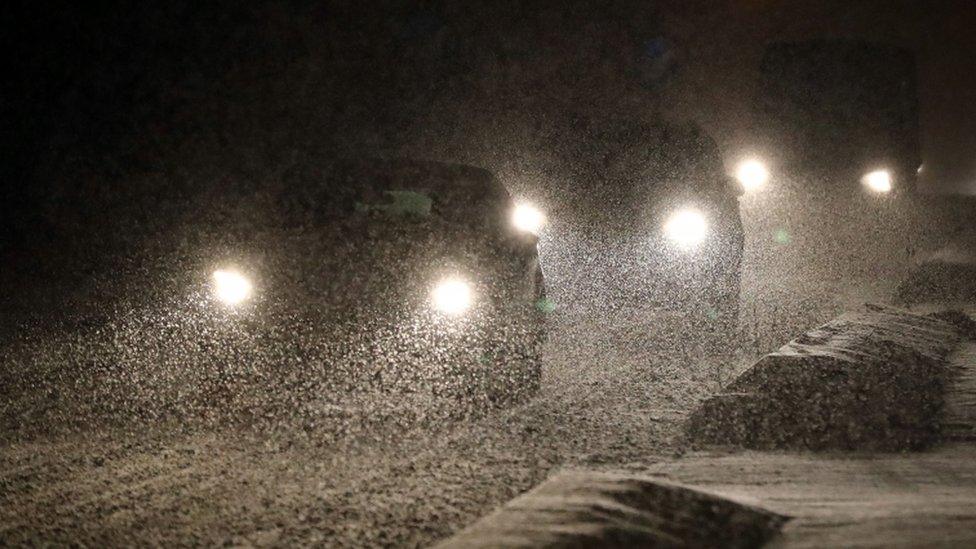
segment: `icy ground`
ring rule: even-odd
[[[442,431],[409,433],[394,445],[365,444],[326,448],[247,439],[223,433],[105,440],[79,439],[10,445],[0,449],[0,545],[69,541],[88,546],[179,545],[234,545],[423,546],[446,536],[542,480],[556,469],[577,465],[600,468],[643,469],[672,460],[686,448],[680,436],[681,423],[697,403],[757,355],[779,345],[798,331],[824,321],[851,304],[867,301],[889,302],[911,261],[907,254],[878,259],[868,252],[881,246],[865,237],[857,251],[799,233],[796,219],[778,226],[779,217],[747,199],[745,207],[747,238],[741,346],[707,357],[695,345],[693,333],[681,338],[680,321],[637,311],[557,311],[553,317],[542,394],[526,404],[468,424],[446,426]],[[811,214],[805,226],[830,223]],[[837,257],[844,247],[853,253],[850,257]]]
[[[81,441],[9,447],[3,453],[0,539],[10,542],[34,542],[46,539],[81,541],[87,545],[126,545],[138,542],[219,544],[225,542],[303,544],[317,541],[339,546],[422,545],[453,532],[477,516],[544,479],[551,470],[569,464],[645,462],[671,455],[680,447],[675,440],[680,419],[706,390],[706,372],[672,366],[650,369],[648,363],[665,364],[669,357],[648,355],[625,357],[621,353],[591,357],[584,369],[569,363],[550,373],[544,394],[527,405],[436,435],[419,434],[396,446],[335,449],[267,447],[216,435],[185,440]],[[578,342],[595,350],[599,342]]]

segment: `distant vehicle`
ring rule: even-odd
[[[540,345],[545,336],[545,290],[531,225],[491,172],[467,166],[405,160],[370,160],[296,163],[271,182],[240,185],[221,183],[182,202],[189,211],[162,234],[146,239],[147,255],[133,272],[92,273],[122,299],[97,301],[94,314],[58,335],[49,332],[1,349],[7,405],[0,419],[7,433],[49,428],[79,430],[95,425],[173,421],[178,426],[206,423],[274,428],[288,424],[323,433],[348,433],[366,425],[407,426],[416,421],[459,417],[526,399],[538,390],[541,378]]]
[[[549,140],[553,165],[545,169],[550,178],[561,181],[580,229],[570,230],[576,239],[564,253],[569,264],[563,271],[585,273],[589,283],[558,281],[588,287],[577,294],[595,301],[596,305],[652,307],[686,312],[689,325],[700,325],[704,330],[726,334],[737,325],[740,282],[740,269],[744,238],[738,200],[742,190],[725,172],[718,147],[710,137],[691,123],[642,122],[631,119],[596,119],[578,117],[569,124],[551,129]]]
[[[921,161],[915,60],[911,53],[901,48],[857,41],[816,40],[768,45],[762,61],[760,83],[754,106],[760,147],[776,158],[780,170],[803,179],[822,183],[826,189],[856,188],[859,182],[866,188],[877,193],[913,191]]]

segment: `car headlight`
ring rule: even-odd
[[[892,191],[892,178],[890,172],[887,170],[876,170],[867,174],[862,178],[862,182],[871,190],[880,193],[886,193]]]
[[[682,247],[692,247],[702,242],[705,238],[707,234],[707,223],[704,215],[699,211],[695,209],[683,209],[670,216],[664,225],[664,233],[673,242]]]
[[[754,159],[741,162],[737,168],[736,173],[736,177],[742,186],[743,190],[747,192],[751,192],[759,189],[765,185],[769,178],[769,172],[765,165],[759,161]]]
[[[223,303],[230,306],[238,305],[250,297],[253,289],[251,282],[244,276],[236,271],[228,270],[217,270],[212,274],[213,282],[213,289],[215,297]]]
[[[454,316],[462,313],[469,309],[473,302],[473,293],[470,284],[459,278],[452,277],[444,279],[438,282],[433,289],[431,295],[431,302],[433,307],[438,311],[442,313]]]
[[[536,234],[541,230],[545,223],[545,216],[540,210],[533,206],[524,203],[516,205],[512,212],[511,220],[513,225],[519,230]]]

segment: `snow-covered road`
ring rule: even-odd
[[[696,348],[694,334],[682,334],[679,321],[640,311],[555,312],[546,357],[547,368],[541,395],[525,404],[470,423],[447,426],[439,432],[406,433],[395,443],[352,444],[329,448],[252,439],[225,433],[152,435],[17,443],[0,448],[0,545],[36,545],[45,542],[77,543],[89,546],[180,545],[233,545],[422,546],[441,539],[566,466],[621,471],[668,471],[685,449],[680,426],[697,403],[760,354],[778,346],[801,330],[823,322],[856,302],[891,300],[908,263],[867,260],[860,265],[824,257],[830,250],[790,247],[811,239],[786,239],[760,206],[745,204],[747,244],[743,291],[742,346],[711,357]],[[775,458],[756,461],[757,470],[779,470]],[[673,475],[682,480],[701,479],[683,469]],[[925,494],[915,493],[905,506],[919,506]],[[926,465],[920,462],[913,475],[923,475]],[[863,466],[837,461],[838,468]],[[815,489],[831,490],[827,481]],[[749,455],[727,459],[749,460]]]

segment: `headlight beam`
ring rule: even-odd
[[[215,270],[212,276],[213,282],[213,289],[215,297],[224,304],[231,306],[235,306],[246,300],[251,296],[253,289],[251,282],[244,276],[238,272],[231,270]]]
[[[700,244],[705,238],[707,234],[707,223],[704,215],[696,209],[688,208],[677,212],[667,219],[664,225],[664,233],[671,241],[683,248],[689,248]]]
[[[455,277],[450,277],[442,280],[435,285],[431,294],[431,303],[435,310],[448,315],[455,316],[462,314],[470,308],[474,300],[473,293],[470,284],[462,279]]]

